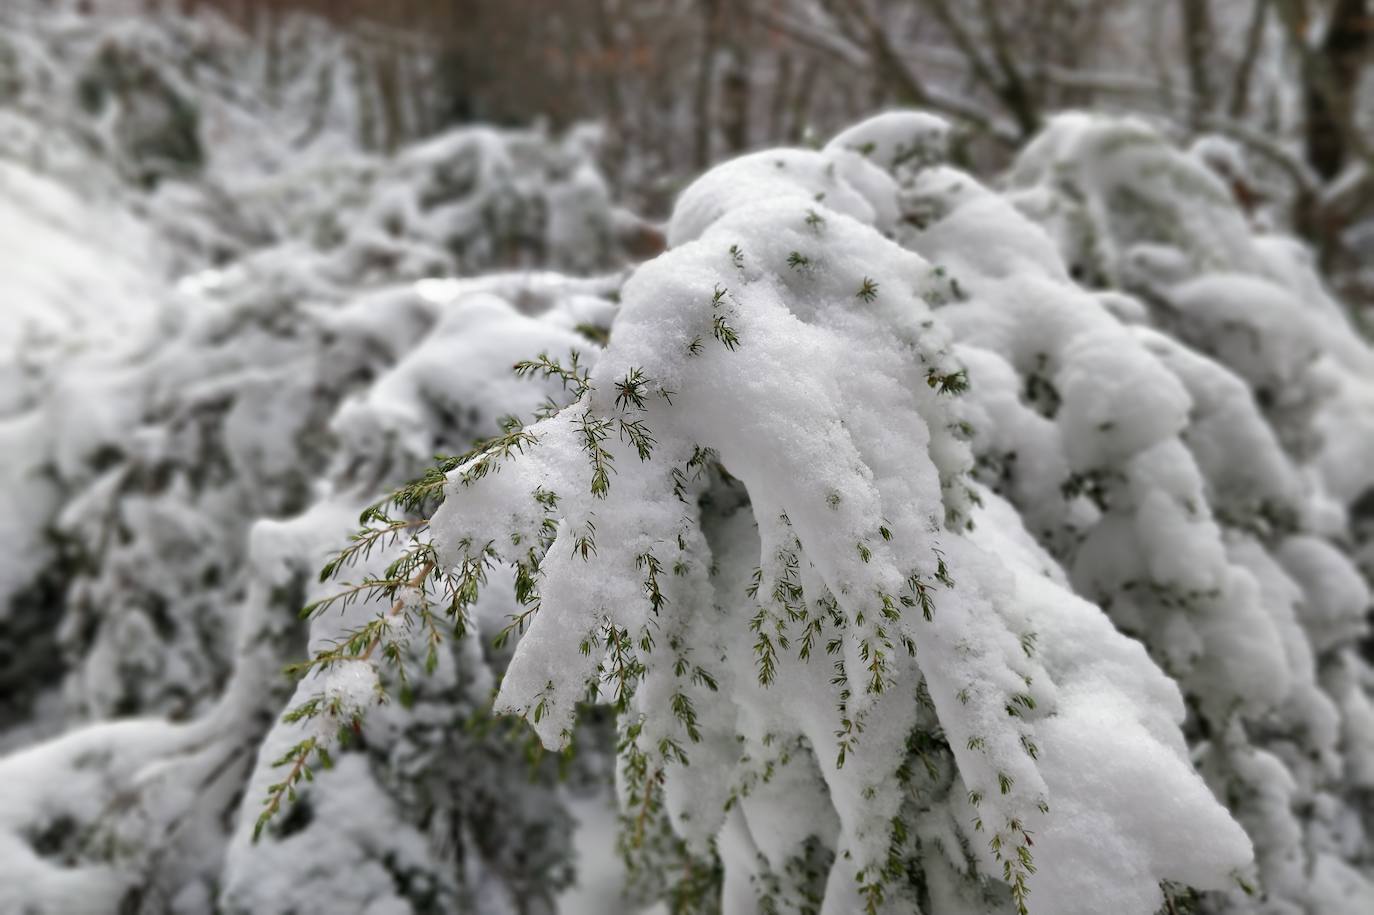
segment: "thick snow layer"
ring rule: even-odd
[[[355,127],[347,36],[314,19],[283,23],[284,110],[266,111],[253,99],[261,50],[216,16],[81,15],[24,0],[1,12],[0,67],[19,61],[0,103],[0,241],[11,255],[0,281],[0,629],[16,670],[5,670],[0,722],[9,792],[0,790],[0,911],[111,912],[135,903],[179,912],[309,910],[329,880],[349,888],[341,907],[372,898],[392,909],[425,903],[465,911],[470,896],[551,900],[568,880],[568,823],[548,764],[531,792],[520,745],[502,731],[470,736],[495,681],[475,640],[461,642],[464,673],[435,688],[412,716],[388,705],[374,749],[342,761],[336,786],[312,796],[318,822],[283,854],[225,858],[225,849],[256,816],[278,752],[253,769],[286,698],[282,668],[307,647],[297,616],[323,561],[346,537],[365,501],[421,472],[437,452],[463,452],[508,414],[531,415],[560,385],[513,379],[509,367],[533,348],[592,350],[614,314],[615,275],[584,278],[520,271],[455,281],[452,274],[545,264],[589,274],[617,266],[627,238],[649,227],[615,208],[592,164],[595,138],[581,130],[559,138],[541,130],[461,129],[391,158],[363,152],[343,138]],[[530,809],[505,832],[485,828],[456,866],[449,843],[431,841],[436,817],[481,824],[506,790],[531,794]],[[192,106],[203,159],[172,170],[144,151],[181,101]],[[98,86],[123,85],[100,68],[111,61],[134,68],[150,98],[107,100],[97,118],[77,107],[77,80],[94,71]],[[344,711],[373,706],[383,685],[372,666],[359,661],[338,671],[326,689]],[[299,879],[326,833],[345,869],[315,881]],[[395,889],[392,850],[400,835],[414,836],[410,885]],[[466,778],[477,758],[507,783]],[[321,77],[330,82],[324,110],[312,112]],[[318,113],[317,136],[294,136]],[[354,832],[342,831],[330,811],[352,818]],[[397,772],[426,781],[421,797]],[[441,816],[424,797],[450,798]]]
[[[1034,845],[1041,871],[1032,881],[1031,911],[1049,913],[1157,910],[1163,901],[1156,884],[1159,875],[1200,888],[1226,888],[1230,876],[1249,863],[1249,841],[1192,772],[1178,727],[1184,716],[1176,686],[1157,671],[1139,643],[1121,638],[1098,608],[1067,593],[1037,570],[1053,561],[1033,547],[1010,506],[989,493],[984,511],[975,514],[975,540],[1004,560],[1021,552],[1026,558],[1015,565],[1020,609],[1034,625],[1047,667],[1059,672],[1055,710],[1036,726],[1052,810]],[[1197,831],[1192,841],[1174,833],[1183,821]]]
[[[112,789],[128,791],[157,757],[185,748],[196,738],[196,730],[152,720],[119,722],[84,731],[7,756],[0,761],[0,818],[8,827],[0,836],[0,908],[15,911],[73,912],[88,915],[118,911],[120,899],[131,883],[129,875],[112,866],[67,868],[43,859],[17,827],[32,835],[51,831],[58,843],[69,844],[78,841],[73,824],[95,819],[112,800]]]
[[[0,282],[0,416],[23,406],[26,393],[32,396],[28,373],[41,373],[46,362],[86,350],[141,339],[164,318],[166,290],[159,280],[159,267],[147,228],[119,209],[78,196],[58,182],[0,158],[0,245],[6,253],[6,268]]]
[[[1276,911],[1345,912],[1374,890],[1369,874],[1344,863],[1367,853],[1366,825],[1348,813],[1365,767],[1367,715],[1353,683],[1368,683],[1368,667],[1355,647],[1367,631],[1370,596],[1364,574],[1353,564],[1351,544],[1364,539],[1353,517],[1374,480],[1363,457],[1371,449],[1371,350],[1321,283],[1308,253],[1295,240],[1254,230],[1230,192],[1244,171],[1233,149],[1206,142],[1184,155],[1139,121],[1072,114],[1058,118],[1022,153],[1011,173],[1012,200],[1051,235],[1078,278],[1139,297],[1145,308],[1135,335],[1185,385],[1192,405],[1180,437],[1202,478],[1185,486],[1175,459],[1171,489],[1193,517],[1210,513],[1226,555],[1217,563],[1214,537],[1193,522],[1194,535],[1156,510],[1157,546],[1137,539],[1131,549],[1174,556],[1172,573],[1151,558],[1151,590],[1171,580],[1176,584],[1149,596],[1133,574],[1110,582],[1128,539],[1104,543],[1102,524],[1079,552],[1078,566],[1122,626],[1138,633],[1179,679],[1215,737],[1195,743],[1203,773],[1248,832],[1256,848],[1257,884]],[[1167,629],[1140,614],[1152,606],[1185,610]],[[1255,904],[1232,891],[1226,904],[1248,910]],[[1116,513],[1115,494],[1107,488],[1106,514]],[[1155,468],[1151,490],[1166,481]],[[1326,851],[1338,840],[1341,858]]]
[[[497,705],[525,714],[550,748],[567,743],[577,700],[590,689],[634,712],[644,729],[632,739],[664,782],[664,802],[673,827],[698,848],[715,835],[727,849],[725,902],[731,912],[753,907],[735,870],[784,872],[810,824],[833,823],[819,840],[838,854],[825,889],[824,911],[852,911],[893,841],[890,819],[902,801],[897,772],[924,712],[911,698],[919,686],[944,732],[963,786],[946,801],[954,830],[976,849],[973,865],[999,871],[1041,912],[1155,911],[1161,878],[1222,889],[1249,860],[1249,842],[1189,766],[1181,731],[1183,705],[1175,686],[1092,605],[1070,594],[1055,562],[1031,543],[1007,504],[963,480],[972,460],[959,432],[952,333],[911,285],[911,278],[938,276],[933,265],[883,237],[864,222],[877,218],[817,154],[763,153],[724,166],[687,191],[669,234],[677,246],[629,279],[612,339],[579,403],[529,428],[535,443],[477,481],[457,470],[432,528],[455,562],[536,539],[546,513],[557,530],[539,564],[539,612],[515,650]],[[1100,311],[1098,332],[1079,332],[1062,357],[1062,430],[1070,459],[1086,471],[1146,451],[1181,430],[1190,404],[1182,386]],[[1025,247],[1002,209],[971,209],[961,237],[943,249],[1024,288],[1036,254],[1018,253],[1028,269],[1016,274],[996,244]],[[747,492],[749,507],[716,524],[674,492],[705,448]],[[750,760],[799,746],[780,789],[756,788]],[[1042,240],[1044,303],[1072,294],[1048,240]],[[1159,382],[1151,392],[1119,366],[1123,349]],[[623,780],[625,803],[649,804],[653,787]],[[672,658],[677,645],[706,648],[696,662]],[[557,495],[556,509],[529,499],[536,490]],[[977,195],[975,183],[950,175],[945,181]],[[823,643],[834,662],[806,660]],[[687,678],[695,662],[709,675]]]

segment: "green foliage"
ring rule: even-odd
[[[540,611],[539,566],[557,531],[559,494],[540,488],[529,495],[547,518],[534,542],[490,543],[458,543],[459,567],[444,569],[430,541],[428,519],[452,486],[471,486],[541,442],[535,431],[510,418],[496,435],[460,456],[448,457],[365,512],[348,545],[326,563],[321,580],[332,580],[381,551],[400,553],[383,571],[342,587],[302,611],[311,617],[361,601],[383,606],[381,611],[292,669],[297,675],[325,669],[342,661],[375,659],[395,670],[405,696],[405,651],[417,633],[427,644],[426,668],[433,669],[445,639],[463,637],[488,568],[502,561],[514,565],[516,605],[495,643],[506,647]],[[704,737],[702,691],[717,691],[717,678],[661,620],[670,618],[671,576],[689,573],[687,545],[665,537],[623,558],[633,566],[648,613],[645,624],[621,625],[607,616],[579,638],[578,651],[597,660],[584,698],[608,705],[618,717],[616,751],[624,802],[619,846],[634,879],[651,883],[674,912],[710,911],[719,901],[721,870],[716,856],[692,856],[672,832],[664,806],[663,783],[672,765],[686,765]],[[942,556],[910,575],[897,593],[873,593],[851,620],[830,594],[808,595],[802,587],[802,546],[794,537],[764,561],[747,593],[756,606],[749,623],[757,680],[762,688],[775,685],[785,651],[809,663],[822,645],[833,667],[839,726],[834,731],[837,767],[858,750],[866,724],[852,689],[881,694],[896,687],[894,659],[904,650],[914,657],[917,645],[896,625],[913,608],[933,621],[938,590],[955,585]],[[674,395],[637,365],[599,391],[574,350],[562,361],[543,353],[513,366],[518,377],[557,381],[576,402],[562,410],[583,456],[591,496],[606,500],[617,470],[612,434],[646,463],[654,458],[659,444],[649,426],[661,401],[671,408]],[[832,854],[816,841],[777,874],[764,866],[757,883],[761,909],[796,901],[803,911],[818,911]],[[888,859],[861,870],[859,890],[869,911],[876,911],[920,877],[907,818],[893,814]],[[676,499],[706,506],[717,489],[702,494],[696,483],[728,489],[731,479],[714,451],[698,445],[665,474]],[[660,694],[672,722],[649,738],[634,701],[653,652],[668,651],[675,682]],[[937,728],[914,732],[899,776],[906,785],[953,770],[952,755]],[[991,838],[1015,900],[1024,912],[1025,876],[1032,872],[1029,835],[1012,822]],[[276,763],[291,768],[266,801],[259,831],[310,773],[310,761],[324,751],[324,741],[312,737]],[[715,284],[710,295],[710,335],[730,353],[741,348],[738,304],[727,285]],[[727,809],[788,762],[801,746],[775,746],[747,765],[749,774],[732,787]],[[886,519],[873,519],[871,528],[853,546],[859,562],[885,557],[896,535]],[[567,518],[572,557],[597,556],[596,519]],[[289,711],[287,721],[353,714],[316,695]],[[926,382],[939,393],[957,395],[968,389],[965,372],[931,369]],[[555,699],[552,680],[527,706],[530,722],[547,726]],[[870,304],[879,296],[879,282],[865,275],[850,303]],[[1020,716],[1036,709],[1029,692],[1010,698],[1007,713]],[[847,671],[842,647],[848,636],[858,640],[860,664]],[[706,330],[701,325],[685,346],[691,356],[704,353]],[[813,258],[795,250],[787,258],[788,268],[814,268]],[[825,217],[810,209],[805,223],[818,234],[826,230]],[[745,253],[736,244],[729,249],[731,264],[742,271]],[[820,494],[834,511],[844,502],[840,492]],[[1012,792],[1012,778],[1000,773],[997,790]],[[1030,655],[1036,637],[1027,634],[1021,648]],[[1033,758],[1039,749],[1027,739],[1022,746]]]
[[[286,775],[281,781],[268,786],[268,797],[264,800],[263,809],[255,822],[252,837],[253,842],[258,841],[262,833],[280,808],[284,800],[294,803],[297,798],[297,787],[301,781],[313,781],[313,773],[309,764],[311,756],[315,756],[321,766],[328,768],[333,764],[327,749],[314,737],[310,737],[299,742],[274,762],[274,766],[291,766]]]
[[[712,335],[728,350],[733,351],[740,345],[740,338],[724,313],[725,301],[729,293],[725,287],[717,285],[714,290],[712,300]],[[700,352],[699,338],[695,338],[688,350],[694,355]]]
[[[564,389],[570,391],[575,398],[579,398],[590,389],[589,372],[580,365],[580,354],[575,350],[571,350],[566,368],[560,361],[549,358],[548,353],[540,353],[534,360],[523,360],[515,364],[514,369],[518,378],[537,376],[547,379],[556,377],[561,381]]]
[[[966,372],[961,369],[954,372],[943,373],[931,368],[927,375],[927,382],[930,387],[935,389],[940,393],[957,395],[965,393],[968,388],[968,378]]]

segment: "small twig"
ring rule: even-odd
[[[645,828],[654,786],[661,778],[662,770],[658,769],[645,780],[644,798],[636,820],[635,837],[635,846],[640,847],[643,842]]]
[[[415,588],[420,586],[433,570],[435,566],[435,560],[431,559],[422,565],[416,575],[406,582],[405,588]],[[380,629],[378,634],[373,637],[363,652],[357,658],[361,660],[368,660],[381,640]],[[403,597],[398,597],[387,612],[387,616],[393,617],[398,615],[405,606],[405,601]]]

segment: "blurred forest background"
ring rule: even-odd
[[[298,72],[309,52],[301,16],[327,20],[346,40],[329,71],[321,68],[314,101],[318,116],[299,125],[306,134],[320,128],[343,69],[361,105],[353,115],[355,138],[366,149],[386,151],[462,122],[522,125],[540,120],[555,128],[590,120],[604,125],[601,162],[622,201],[659,216],[683,181],[711,163],[745,150],[822,136],[868,112],[894,106],[917,106],[948,116],[965,131],[964,159],[995,169],[1055,111],[1076,108],[1136,112],[1164,120],[1180,141],[1217,133],[1241,144],[1264,177],[1238,191],[1256,207],[1275,207],[1309,241],[1346,294],[1368,302],[1374,281],[1360,266],[1374,246],[1368,220],[1374,205],[1374,23],[1365,0],[580,0],[132,0],[130,9],[172,15],[214,12],[242,27],[261,51],[261,78],[267,94],[299,89]]]
[[[357,141],[384,151],[456,123],[472,121],[513,125],[544,119],[555,128],[590,119],[605,125],[602,165],[624,200],[659,215],[687,175],[744,150],[824,136],[869,111],[912,105],[941,113],[966,130],[965,158],[995,169],[1055,111],[1077,108],[1137,112],[1166,121],[1180,141],[1217,133],[1239,143],[1266,173],[1239,193],[1256,207],[1273,206],[1311,243],[1346,294],[1366,303],[1374,292],[1374,277],[1359,269],[1374,249],[1374,59],[1374,19],[1365,0],[700,0],[148,0],[147,7],[193,11],[211,8],[236,22],[262,45],[268,90],[285,84],[290,57],[288,22],[303,13],[329,19],[350,37],[347,53],[365,108],[357,113]]]

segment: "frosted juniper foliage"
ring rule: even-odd
[[[584,272],[612,268],[620,258],[615,231],[640,225],[612,208],[590,163],[593,135],[479,129],[454,131],[390,158],[330,154],[330,137],[284,156],[258,118],[238,109],[217,68],[254,68],[241,35],[212,19],[154,26],[49,13],[0,39],[15,87],[0,110],[0,225],[15,261],[0,280],[6,320],[0,331],[0,505],[4,505],[0,591],[0,911],[85,912],[302,911],[334,886],[344,909],[390,904],[453,910],[544,905],[570,880],[572,823],[565,804],[599,763],[592,752],[557,790],[556,759],[527,763],[527,741],[486,714],[490,680],[506,657],[464,658],[461,677],[437,670],[339,757],[346,778],[326,780],[248,854],[229,854],[241,822],[245,846],[257,811],[256,759],[292,688],[280,669],[307,651],[306,625],[296,620],[320,565],[376,494],[420,472],[437,453],[460,452],[561,389],[513,379],[508,367],[531,346],[594,348],[605,332],[618,279],[520,273],[412,284],[407,279],[545,262]],[[264,149],[211,147],[198,166],[157,175],[154,191],[141,190],[142,148],[82,137],[68,75],[110,57],[160,78],[125,83],[104,124],[158,107],[134,103],[139,92],[174,91],[209,124],[248,118]],[[413,836],[403,859],[365,833],[348,846],[337,822],[361,793],[386,814],[390,834]],[[337,840],[314,865],[320,883],[299,880],[295,865],[328,834]],[[198,70],[177,55],[207,43],[221,50]],[[509,830],[483,828],[499,801]],[[523,816],[501,799],[518,790],[529,803]],[[477,759],[485,778],[464,776]]]
[[[134,344],[82,354],[72,340],[53,344],[78,350],[56,370],[39,360],[18,380],[34,390],[0,426],[14,460],[6,472],[9,493],[24,506],[11,541],[29,545],[0,579],[0,596],[14,640],[32,647],[38,676],[16,676],[15,702],[63,667],[64,706],[95,717],[153,711],[184,714],[212,696],[226,674],[233,640],[224,638],[249,523],[258,517],[291,514],[308,505],[312,476],[333,447],[326,421],[344,394],[405,350],[432,318],[431,309],[414,290],[389,285],[361,294],[373,283],[454,270],[455,263],[491,265],[506,234],[476,215],[503,201],[538,200],[533,187],[516,193],[508,183],[510,150],[563,152],[556,143],[531,135],[460,131],[429,143],[378,182],[352,209],[350,234],[309,247],[292,240],[264,246],[227,268],[200,270],[171,289],[144,281],[140,291],[162,307]],[[409,222],[393,222],[378,200],[396,204],[397,188],[423,188],[427,205],[407,208]],[[471,403],[444,420],[462,450],[473,437]],[[604,268],[614,257],[594,244],[561,248]],[[47,300],[20,285],[18,306],[42,313]],[[65,619],[40,605],[53,587],[64,595]],[[518,291],[529,284],[513,278],[495,287]],[[487,181],[479,167],[507,164]],[[454,171],[467,175],[462,185],[451,184]],[[160,641],[181,643],[166,651],[155,647]],[[387,315],[396,323],[379,336]]]
[[[1211,515],[1195,513],[1189,565],[1171,570],[1161,560],[1178,548],[1137,520],[1132,536],[1145,547],[1147,569],[1103,560],[1106,543],[1076,562],[1082,589],[1101,597],[1121,626],[1136,630],[1179,681],[1199,710],[1190,730],[1200,767],[1255,841],[1259,879],[1269,911],[1359,911],[1374,905],[1369,859],[1370,668],[1357,643],[1367,632],[1369,562],[1362,516],[1372,480],[1366,455],[1373,443],[1374,356],[1323,289],[1301,247],[1278,235],[1253,233],[1212,169],[1240,158],[1216,140],[1198,146],[1191,156],[1172,149],[1144,124],[1064,116],[1026,150],[1011,176],[1018,205],[1050,227],[1069,262],[1084,265],[1131,310],[1134,336],[1182,383],[1194,405],[1181,437],[1195,463],[1188,486],[1206,497]],[[1170,604],[1194,619],[1190,625],[1162,627],[1149,621]],[[1199,627],[1200,612],[1218,620]]]
[[[445,911],[495,911],[505,904],[545,905],[568,880],[571,824],[551,758],[530,768],[524,739],[486,716],[491,679],[506,663],[499,652],[485,660],[476,640],[417,643],[414,684],[402,700],[373,715],[308,793],[255,845],[251,840],[258,799],[292,728],[268,729],[287,699],[281,668],[306,650],[296,622],[299,607],[333,592],[314,580],[320,563],[341,542],[371,493],[417,473],[436,451],[456,450],[499,428],[500,412],[529,413],[560,389],[513,379],[507,368],[532,340],[552,348],[595,347],[578,329],[604,328],[613,309],[586,281],[532,282],[497,276],[431,303],[404,295],[374,296],[330,316],[342,349],[398,348],[398,358],[341,402],[330,422],[336,457],[303,513],[285,520],[258,520],[249,526],[242,569],[218,587],[191,592],[223,604],[230,631],[227,683],[180,721],[152,717],[157,706],[145,698],[144,718],[89,724],[0,759],[1,906],[41,911],[244,912],[363,908],[368,902],[429,906]],[[183,638],[161,641],[145,633],[146,652],[156,664],[146,681],[171,686],[185,681],[182,660],[216,656]],[[356,662],[325,687],[344,709],[364,703],[377,676],[366,663]],[[326,645],[349,617],[318,620],[310,641]],[[597,755],[586,754],[572,788],[595,772]],[[498,804],[508,830],[487,823]],[[156,498],[174,507],[179,490],[172,488]],[[522,808],[503,799],[514,791],[529,805]],[[359,802],[374,813],[360,821],[355,814]],[[115,614],[110,622],[125,632],[130,625]],[[180,515],[195,515],[192,503],[177,507]],[[511,299],[542,317],[520,314]]]
[[[0,912],[576,912],[565,887],[622,858],[626,892],[589,910],[1007,913],[1344,913],[1374,910],[1374,712],[1366,657],[1374,359],[1293,241],[1257,230],[1228,193],[1244,157],[1216,138],[1179,151],[1143,122],[1073,115],[1054,120],[995,189],[945,163],[946,124],[925,114],[893,113],[854,126],[817,151],[771,150],[721,165],[687,188],[667,226],[671,250],[622,281],[542,274],[408,281],[503,267],[610,268],[641,223],[613,207],[591,163],[592,134],[464,130],[382,159],[335,140],[366,129],[367,108],[327,27],[293,22],[282,64],[329,90],[321,103],[288,92],[276,112],[248,111],[234,84],[262,78],[253,47],[212,18],[148,29],[55,15],[0,39],[0,75],[20,86],[0,115],[7,251],[64,251],[48,268],[6,271],[6,299],[41,317],[0,353],[3,640],[19,664],[0,672]],[[577,825],[613,779],[618,839]],[[289,135],[256,127],[313,123],[318,136],[240,149],[243,138]],[[92,193],[129,214],[91,244]],[[69,96],[103,115],[95,138],[54,99]],[[107,349],[106,318],[135,344]],[[61,286],[99,288],[89,308]]]
[[[213,15],[132,17],[122,8],[79,13],[59,5],[21,0],[5,6],[0,54],[8,90],[0,104],[0,230],[13,259],[2,283],[7,318],[0,329],[0,438],[7,460],[0,474],[1,531],[10,548],[0,560],[0,746],[13,746],[68,721],[143,713],[192,714],[213,700],[233,664],[232,611],[241,594],[249,524],[301,511],[333,445],[327,421],[341,398],[399,355],[424,330],[432,309],[403,280],[546,263],[587,273],[612,267],[623,258],[616,235],[639,224],[612,206],[591,162],[596,137],[585,129],[557,138],[538,130],[458,129],[388,157],[364,153],[345,142],[364,106],[347,80],[329,80],[313,114],[302,99],[263,92],[251,102],[233,86],[263,84],[268,67],[250,38]],[[291,20],[280,64],[288,69],[324,66],[328,53],[296,37],[321,32],[321,22]],[[390,334],[355,334],[335,325],[346,303],[373,321],[396,318]],[[461,451],[477,431],[466,414],[446,420]],[[295,148],[280,141],[291,121],[319,123]],[[196,150],[196,155],[168,161],[167,149]]]
[[[769,150],[715,168],[682,194],[668,230],[672,249],[629,279],[607,348],[593,366],[545,354],[517,365],[519,373],[563,382],[576,402],[503,436],[398,494],[400,508],[444,494],[425,529],[372,585],[384,607],[306,663],[336,673],[288,718],[357,714],[334,675],[401,650],[393,631],[427,626],[440,614],[483,632],[482,590],[497,587],[517,609],[501,639],[521,633],[495,705],[525,717],[550,750],[569,747],[580,703],[608,703],[617,714],[622,853],[678,909],[868,911],[1352,911],[1368,898],[1361,804],[1371,753],[1367,671],[1353,644],[1363,633],[1369,592],[1352,560],[1348,516],[1306,442],[1341,448],[1319,429],[1298,434],[1229,351],[1201,352],[1168,310],[1126,288],[1081,288],[1034,216],[1060,212],[1029,192],[1002,196],[941,162],[945,125],[924,115],[888,115],[850,129],[821,151]],[[1345,362],[1345,397],[1358,398],[1364,347],[1325,298],[1316,299],[1330,343],[1297,363]],[[1157,154],[1206,189],[1232,244],[1293,248],[1254,236],[1203,166],[1152,138]],[[307,738],[281,759],[287,776],[270,789],[264,823],[322,754],[323,738]],[[1294,300],[1323,293],[1293,258],[1277,281]],[[359,538],[397,523],[374,511]],[[1102,207],[1077,190],[1059,206]]]
[[[4,581],[13,651],[43,674],[14,673],[27,692],[8,692],[4,741],[25,748],[1,760],[0,910],[191,912],[289,911],[330,899],[347,910],[377,897],[444,910],[469,910],[473,899],[546,904],[570,880],[571,824],[552,758],[531,768],[522,738],[486,715],[490,678],[480,654],[439,668],[340,756],[340,776],[326,778],[256,847],[248,839],[261,783],[253,780],[257,755],[277,738],[266,732],[288,698],[281,668],[307,650],[296,611],[312,597],[308,582],[371,497],[421,471],[435,453],[460,451],[499,430],[502,415],[528,414],[560,389],[514,379],[508,368],[530,344],[591,349],[604,334],[616,280],[498,274],[474,280],[383,287],[347,298],[347,246],[311,256],[271,248],[170,297],[182,318],[141,354],[79,354],[61,368],[59,383],[5,426],[25,448],[5,497],[25,499],[33,479],[45,483],[26,521],[36,548]],[[340,833],[358,795],[387,814],[387,837],[412,836],[403,859],[370,832]],[[508,830],[480,828],[500,803]],[[523,816],[501,799],[516,790],[529,803]],[[44,548],[44,523],[52,523],[62,548]],[[311,866],[319,882],[300,881],[296,867]],[[47,590],[25,586],[36,567]],[[464,776],[477,759],[486,777]],[[241,823],[244,853],[231,851]]]

